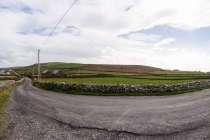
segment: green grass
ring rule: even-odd
[[[17,77],[15,76],[0,76],[0,80],[3,79],[15,79]]]
[[[159,80],[182,80],[187,79],[185,80],[192,79],[192,80],[195,79],[193,80],[200,79],[210,79],[210,76],[208,75],[209,76],[205,75],[206,76],[203,75],[199,76],[195,75],[197,76],[193,75],[187,75],[189,76],[184,75],[186,76],[178,75],[177,76],[171,75],[159,76],[155,76],[149,75],[151,76],[146,75],[148,76],[139,76],[136,78],[143,79],[152,79],[156,80],[154,79]]]
[[[58,69],[66,69],[75,68],[79,68],[85,66],[85,64],[81,64],[71,63],[64,63],[54,62],[56,63],[51,63],[47,66],[50,70],[51,68],[55,69],[53,68]]]
[[[82,83],[99,84],[175,84],[184,83],[194,81],[196,80],[157,80],[141,79],[124,78],[114,77],[105,77],[103,78],[42,78],[42,81],[60,82],[65,82]]]
[[[8,80],[18,80],[19,78],[15,76],[0,76],[0,82],[2,82]]]
[[[186,75],[201,75],[206,74],[202,72],[198,72],[184,71],[167,71],[159,70],[157,71],[152,72],[149,74],[174,74],[181,75],[179,74]]]
[[[77,69],[79,70],[67,70],[65,71],[69,74],[79,74],[77,73],[82,74],[103,74],[118,75],[140,75],[135,73],[130,73],[116,72],[109,72],[101,71],[87,70],[81,70]]]
[[[7,76],[0,76],[0,80],[2,78],[16,78],[16,76],[13,76],[9,75]]]
[[[4,114],[4,110],[2,109],[6,106],[6,102],[9,100],[10,92],[18,85],[14,85],[10,87],[6,90],[0,90],[0,121],[1,119],[2,118]],[[0,127],[1,129],[1,124],[3,123],[0,123]]]

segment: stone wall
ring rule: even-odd
[[[9,80],[2,82],[0,82],[0,90],[2,90],[6,89],[12,85],[17,84],[21,84],[24,80],[24,78],[20,79],[22,80],[17,81],[13,80]]]
[[[165,85],[152,85],[154,84],[146,85],[134,85],[114,84],[88,84],[74,83],[54,82],[43,82],[45,81],[40,82],[36,81],[33,83],[36,85],[38,85],[46,89],[59,89],[65,91],[79,91],[92,92],[111,93],[126,93],[126,92],[130,93],[137,92],[142,92],[144,93],[149,92],[147,93],[156,92],[154,93],[161,92],[181,91],[182,91],[191,89],[207,87],[208,86],[210,86],[210,81],[204,80],[206,81],[200,81],[185,83],[181,84]]]
[[[24,82],[25,78],[23,78],[21,79],[17,81],[16,80],[16,84],[20,84]]]

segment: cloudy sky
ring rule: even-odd
[[[42,45],[55,26],[74,0],[0,0],[0,67],[31,65],[37,62],[37,50],[41,47],[41,62],[61,62],[84,63],[122,64],[130,64],[145,65],[168,69],[174,69],[198,71],[210,71],[210,0],[128,0],[78,0],[60,23],[51,37],[42,48]]]

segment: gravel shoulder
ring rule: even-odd
[[[91,139],[155,139],[210,139],[210,89],[197,92],[180,95],[160,97],[100,97],[90,96],[72,95],[45,91],[32,87],[28,79],[25,84],[14,89],[11,95],[11,102],[6,110],[9,117],[5,120],[7,124],[12,124],[13,134],[9,131],[5,131],[5,135],[11,139]]]

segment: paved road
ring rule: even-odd
[[[73,95],[60,93],[50,92],[38,89],[32,86],[30,80],[27,80],[25,84],[18,87],[13,91],[12,97],[15,103],[19,105],[21,108],[28,109],[43,116],[57,120],[66,124],[69,124],[73,126],[84,128],[91,128],[99,130],[118,131],[141,136],[155,136],[159,137],[164,136],[178,136],[181,138],[189,136],[196,138],[197,137],[206,137],[210,138],[210,89],[197,92],[173,96],[151,97],[129,97],[125,96],[117,97],[103,97],[89,96]]]

